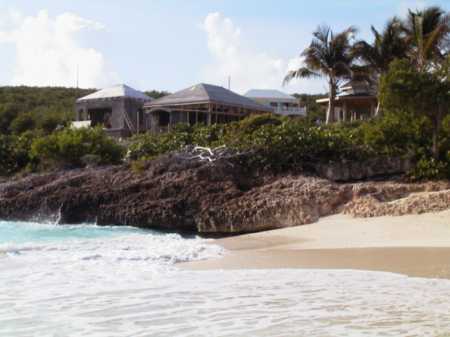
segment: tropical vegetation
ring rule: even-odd
[[[363,78],[378,89],[378,105],[375,116],[380,118],[381,112],[400,116],[422,122],[417,124],[429,128],[420,130],[424,134],[429,134],[429,148],[421,148],[422,155],[418,162],[424,168],[430,166],[436,167],[441,171],[450,170],[450,166],[446,164],[450,155],[447,140],[449,134],[443,134],[444,126],[450,113],[450,14],[440,7],[434,6],[420,10],[410,10],[404,19],[394,17],[388,21],[381,32],[372,26],[373,41],[358,40],[352,43],[355,28],[349,28],[342,33],[334,34],[330,28],[321,26],[313,33],[313,39],[309,47],[302,52],[304,66],[287,74],[285,82],[297,78],[320,76],[327,77],[329,84],[329,101],[326,122],[333,123],[333,99],[337,94],[339,80],[348,78],[359,79]],[[435,163],[431,166],[424,163]]]
[[[352,54],[351,41],[352,37],[356,32],[356,28],[350,27],[342,32],[336,34],[327,26],[321,26],[313,33],[314,37],[309,47],[305,49],[302,53],[305,65],[299,69],[290,71],[285,78],[283,82],[287,83],[296,78],[326,77],[329,88],[329,97],[328,108],[326,116],[326,124],[334,122],[334,103],[340,79],[352,77],[352,64],[353,58]]]
[[[252,116],[237,122],[207,126],[178,125],[166,134],[140,134],[122,144],[108,137],[100,128],[73,130],[66,126],[73,118],[73,105],[76,98],[91,92],[91,90],[52,88],[6,87],[0,89],[0,176],[47,170],[133,162],[134,167],[142,167],[139,163],[146,162],[168,152],[179,150],[188,145],[196,145],[214,147],[223,145],[241,152],[251,153],[249,167],[278,171],[311,169],[311,164],[317,162],[360,161],[375,157],[406,157],[416,164],[408,174],[415,179],[450,178],[450,15],[438,7],[430,7],[423,10],[410,11],[405,19],[394,17],[380,31],[371,26],[373,41],[358,40],[353,26],[336,34],[330,27],[322,26],[317,29],[310,44],[302,53],[305,65],[287,74],[285,83],[297,78],[325,77],[329,86],[329,104],[326,114],[315,101],[317,97],[309,95],[297,95],[308,108],[308,118],[300,119],[268,115]],[[365,79],[374,84],[378,92],[379,105],[377,118],[365,121],[333,123],[334,97],[339,93],[339,85],[344,79]],[[148,95],[157,98],[168,94],[161,91],[150,91]],[[327,123],[316,123],[323,119]]]

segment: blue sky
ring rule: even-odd
[[[380,0],[372,1],[342,0],[328,1],[278,0],[131,0],[127,1],[109,0],[79,0],[75,1],[57,0],[0,0],[0,84],[54,85],[75,86],[77,69],[79,69],[79,83],[81,87],[100,87],[122,82],[143,90],[153,89],[175,91],[199,82],[206,82],[226,86],[227,77],[231,76],[232,89],[241,93],[251,88],[280,88],[288,92],[326,92],[326,82],[303,80],[282,88],[280,84],[287,70],[300,64],[298,56],[311,40],[311,32],[320,24],[327,24],[337,31],[353,24],[360,29],[359,38],[370,38],[370,24],[381,28],[388,18],[394,15],[404,15],[407,9],[433,5],[439,5],[450,11],[450,0]]]

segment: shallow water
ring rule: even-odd
[[[166,234],[123,227],[99,227],[90,225],[61,227],[50,225],[0,222],[0,336],[334,336],[443,336],[450,331],[450,281],[413,278],[395,274],[357,271],[297,270],[185,271],[174,267],[175,262],[217,257],[224,253],[220,248],[198,238],[186,238],[173,234]]]

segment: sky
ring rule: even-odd
[[[284,87],[281,82],[288,71],[299,67],[302,63],[299,53],[310,44],[313,30],[325,23],[337,32],[351,25],[360,29],[356,38],[371,39],[370,26],[381,29],[387,20],[394,15],[404,16],[409,8],[419,9],[425,6],[438,5],[450,11],[450,0],[315,0],[95,0],[0,0],[0,85],[64,86],[73,87],[77,86],[85,88],[101,88],[122,82],[140,90],[163,90],[174,92],[198,83],[209,83],[227,87],[229,77],[232,90],[242,94],[251,89],[277,89],[290,93],[322,93],[327,91],[325,80],[296,80]]]

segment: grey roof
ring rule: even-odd
[[[254,110],[272,112],[272,108],[259,104],[248,98],[240,95],[222,87],[214,85],[201,83],[175,93],[147,103],[146,102],[145,107],[165,106],[170,105],[176,105],[202,103],[216,103],[234,106],[238,106]]]
[[[340,86],[339,91],[340,92],[336,95],[339,97],[350,96],[375,96],[376,94],[376,88],[367,81],[365,80],[351,80],[347,82]]]
[[[262,89],[253,89],[248,91],[245,95],[246,97],[253,98],[258,99],[256,98],[265,99],[273,99],[292,100],[296,100],[296,98],[290,95],[284,93],[278,90]]]
[[[79,98],[77,102],[90,100],[103,99],[123,97],[135,98],[144,101],[149,101],[152,99],[143,93],[124,84],[121,84],[106,88],[105,88],[83,97]]]

